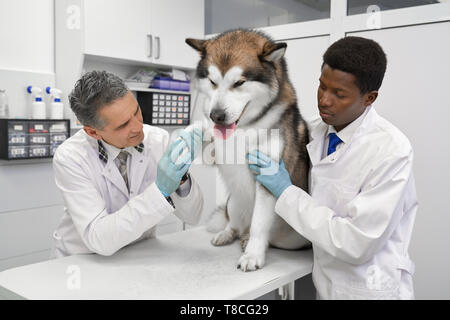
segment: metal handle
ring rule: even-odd
[[[147,56],[150,58],[152,57],[153,46],[152,45],[152,40],[153,38],[151,34],[147,34],[148,41],[149,47]]]
[[[155,37],[157,48],[157,56],[156,54],[155,59],[159,59],[160,57],[160,37],[158,36]]]

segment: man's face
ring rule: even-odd
[[[118,148],[122,148],[139,145],[144,140],[143,125],[143,117],[138,103],[131,92],[128,92],[125,96],[114,101],[110,104],[103,107],[99,110],[99,116],[106,122],[106,126],[102,130],[94,129],[97,136],[108,143]]]
[[[335,127],[336,131],[340,131],[362,114],[367,106],[374,102],[377,96],[377,91],[371,91],[362,95],[359,88],[356,84],[356,79],[354,75],[332,68],[324,63],[319,81],[320,81],[317,97],[318,97],[318,106],[321,118],[326,123]]]

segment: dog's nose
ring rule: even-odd
[[[218,124],[220,124],[224,122],[225,121],[226,115],[224,111],[220,109],[213,109],[210,114],[210,117],[212,121]]]

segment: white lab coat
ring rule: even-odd
[[[328,125],[320,121],[311,132],[311,141],[307,146],[312,165],[310,176],[310,195],[295,186],[288,187],[277,201],[275,211],[297,231],[312,242],[314,255],[313,279],[319,298],[324,299],[414,299],[412,277],[415,267],[408,254],[408,250],[417,208],[417,198],[412,170],[413,154],[412,148],[407,138],[390,123],[378,115],[371,106],[371,109],[353,135],[349,143],[321,160]]]
[[[176,209],[170,204],[155,185],[157,163],[168,146],[169,140],[168,131],[144,124],[144,149],[142,154],[132,147],[129,168],[130,194],[113,158],[106,163],[99,159],[98,144],[96,140],[85,133],[83,129],[59,146],[54,156],[53,163],[56,184],[62,193],[65,205],[63,218],[54,234],[55,244],[54,257],[76,254],[97,253],[103,255],[110,255],[134,241],[155,236],[155,226],[167,216],[173,213],[188,224],[196,224],[199,220],[203,204],[203,197],[197,184],[191,177],[191,189],[187,197],[181,197],[174,192],[171,196]]]

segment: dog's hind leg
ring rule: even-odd
[[[228,214],[228,206],[231,196],[232,195],[228,195],[227,201],[216,209],[216,215],[220,215],[223,214],[227,222],[227,223],[224,229],[216,234],[211,241],[212,245],[219,246],[226,245],[233,242],[239,235],[239,230],[235,224],[236,221],[233,221]]]
[[[263,267],[265,263],[265,254],[269,241],[270,229],[274,219],[275,215],[274,211],[276,200],[261,184],[257,183],[256,186],[256,194],[252,220],[250,228],[250,237],[244,253],[240,258],[238,262],[238,267],[244,271],[252,271]]]
[[[211,241],[212,244],[216,246],[220,246],[228,244],[234,241],[239,234],[239,230],[234,225],[229,216],[228,211],[228,204],[231,196],[232,195],[228,194],[225,202],[217,206],[214,211],[212,216],[208,223],[208,230],[210,231],[217,232]],[[221,228],[220,226],[223,224]]]
[[[222,230],[224,230],[230,220],[227,211],[227,205],[229,197],[229,194],[226,199],[221,203],[219,203],[209,216],[205,223],[206,225],[207,231],[208,231],[212,233],[216,233]]]
[[[225,213],[227,214],[228,219],[228,223],[224,230],[221,231],[215,235],[211,242],[214,245],[219,246],[228,244],[232,242],[244,232],[244,230],[248,230],[250,222],[252,209],[251,206],[248,206],[248,199],[240,194],[232,193],[229,196]]]
[[[228,223],[225,229],[219,232],[215,235],[211,241],[212,245],[219,246],[226,245],[233,242],[238,236],[238,230],[232,227],[231,223]]]

